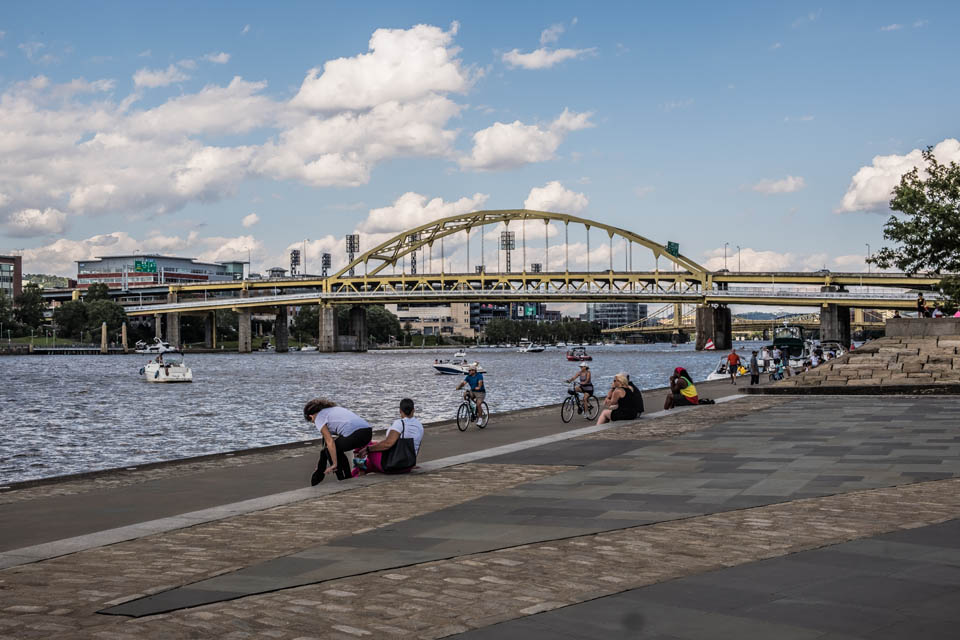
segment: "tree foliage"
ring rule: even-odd
[[[903,213],[904,217],[891,216],[884,227],[884,237],[899,246],[881,248],[869,261],[883,268],[894,267],[909,274],[920,272],[939,273],[960,273],[960,165],[952,161],[947,165],[937,162],[931,146],[922,152],[926,165],[923,177],[918,167],[903,175],[894,192],[889,206],[893,211]]]
[[[379,343],[387,343],[390,337],[399,338],[401,331],[400,323],[398,317],[381,305],[371,305],[367,307],[367,327],[369,337]]]
[[[0,289],[0,324],[6,326],[10,326],[14,320],[12,299],[8,296],[4,290]]]
[[[305,305],[299,307],[299,310],[294,319],[292,327],[294,334],[300,339],[310,339],[317,340],[319,333],[319,305]]]
[[[87,309],[85,304],[79,300],[65,302],[54,310],[53,319],[56,326],[61,336],[68,337],[76,337],[82,341],[82,334],[87,325]]]
[[[97,300],[109,300],[109,288],[107,284],[103,283],[94,283],[89,286],[84,296],[84,300],[87,304]]]
[[[108,335],[112,335],[119,331],[122,325],[126,320],[126,313],[121,305],[112,301],[104,299],[96,299],[91,302],[86,303],[87,327],[92,334],[96,336],[100,330],[102,323],[107,322]]]
[[[36,283],[28,283],[23,289],[22,294],[15,299],[15,316],[18,321],[29,328],[38,329],[44,321],[44,312],[47,306],[46,302],[43,298],[41,288]]]
[[[939,290],[944,299],[945,305],[944,311],[948,313],[955,312],[960,306],[960,276],[949,276],[942,279],[939,284]]]
[[[514,343],[525,337],[535,343],[574,342],[581,342],[592,341],[600,336],[599,327],[595,324],[578,320],[569,319],[556,323],[552,323],[529,321],[517,321],[509,319],[492,319],[486,325],[484,331],[484,338],[486,342],[491,344],[504,343]]]

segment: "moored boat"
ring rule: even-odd
[[[589,355],[584,347],[575,347],[567,351],[566,358],[569,361],[592,361],[592,356]]]
[[[159,338],[154,338],[154,342],[150,344],[143,341],[138,341],[135,345],[135,353],[142,354],[158,355],[165,353],[176,353],[180,351],[177,348],[173,347],[167,342],[163,341]]]

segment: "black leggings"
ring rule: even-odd
[[[372,435],[372,428],[360,428],[347,436],[339,436],[334,439],[337,461],[337,467],[336,474],[339,479],[345,479],[351,477],[351,473],[345,451],[359,448],[367,445],[371,441]],[[325,471],[331,460],[330,453],[325,448],[320,457],[319,465],[321,472]]]

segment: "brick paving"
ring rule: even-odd
[[[95,614],[106,606],[234,570],[334,540],[351,531],[358,534],[532,482],[577,471],[571,465],[495,464],[474,463],[427,474],[398,478],[387,483],[45,561],[0,572],[0,637],[167,638],[300,638],[389,637],[437,638],[663,581],[886,532],[942,522],[960,517],[960,480],[953,478],[785,502],[542,542],[391,569],[149,617],[135,619]],[[625,425],[584,438],[619,441],[670,437],[751,415],[774,428],[781,398],[753,398]]]

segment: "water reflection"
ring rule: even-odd
[[[376,425],[385,425],[395,417],[397,403],[402,396],[414,397],[423,421],[452,418],[460,398],[454,389],[460,378],[436,374],[431,365],[436,357],[449,357],[452,351],[429,350],[385,351],[356,354],[289,353],[188,355],[187,361],[194,371],[194,384],[146,384],[137,373],[147,356],[11,356],[0,359],[5,382],[0,391],[0,483],[131,465],[313,438],[316,434],[302,418],[302,404],[311,397],[323,394],[354,410]],[[529,355],[501,349],[470,349],[467,356],[485,366],[490,409],[500,412],[561,401],[567,386],[562,380],[575,374],[578,364],[566,361],[562,348]],[[697,380],[711,372],[721,354],[694,352],[692,345],[625,345],[589,348],[597,393],[605,392],[615,373],[626,370],[641,389],[664,386],[674,366],[685,366]]]

